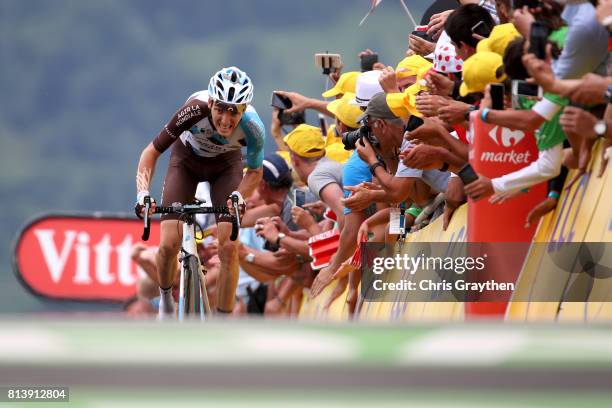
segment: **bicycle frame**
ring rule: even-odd
[[[196,274],[200,284],[196,285],[195,289],[200,291],[200,296],[195,297],[200,306],[195,309],[199,311],[201,321],[206,319],[206,315],[210,315],[211,311],[206,289],[205,275],[200,266],[200,260],[197,251],[197,244],[195,238],[195,223],[191,214],[183,223],[183,235],[181,247],[181,256],[180,279],[179,294],[178,317],[179,321],[184,320],[186,316],[192,311],[188,309],[190,305],[186,304],[187,294],[188,286],[195,278],[189,274]],[[197,265],[197,271],[195,271],[189,265]],[[193,257],[196,262],[189,261]]]
[[[159,214],[181,214],[180,218],[183,222],[183,234],[180,253],[180,275],[178,319],[181,321],[185,319],[186,315],[198,313],[201,320],[205,320],[205,315],[212,315],[206,289],[205,274],[201,266],[197,251],[197,246],[195,238],[195,214],[230,214],[228,207],[214,207],[204,206],[202,202],[197,201],[192,205],[183,205],[176,203],[169,207],[156,207],[154,213]],[[235,241],[238,237],[240,226],[240,218],[239,199],[236,194],[231,194],[231,200],[234,213],[231,217],[232,223],[231,241]],[[148,240],[150,232],[150,218],[149,213],[151,206],[151,197],[144,197],[144,227],[142,241]]]

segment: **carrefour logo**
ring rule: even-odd
[[[483,162],[504,163],[521,164],[529,164],[531,154],[529,151],[517,152],[513,149],[509,151],[497,152],[483,151],[480,160]],[[525,137],[525,132],[518,130],[513,130],[503,127],[495,126],[488,134],[490,138],[494,141],[496,145],[506,148],[516,147]]]

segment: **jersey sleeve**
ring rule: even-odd
[[[170,147],[179,137],[183,132],[189,130],[194,125],[204,118],[209,115],[209,109],[206,102],[194,99],[189,101],[178,110],[155,138],[152,143],[157,151],[162,153]]]
[[[262,167],[264,154],[265,130],[263,123],[256,112],[245,112],[244,118],[244,128],[247,152],[246,157],[247,167],[251,169],[257,169]]]

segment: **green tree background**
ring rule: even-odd
[[[0,148],[2,207],[0,216],[0,312],[88,309],[87,305],[37,299],[22,288],[12,270],[13,240],[26,221],[44,212],[88,211],[130,212],[135,198],[135,170],[140,151],[157,133],[166,121],[192,92],[206,88],[210,76],[222,66],[236,65],[248,72],[255,84],[255,107],[268,127],[271,111],[269,107],[270,93],[276,89],[295,90],[309,96],[319,97],[325,86],[325,78],[314,65],[313,53],[326,51],[342,53],[345,71],[359,69],[358,52],[368,47],[379,53],[381,61],[394,66],[405,54],[408,34],[413,28],[398,1],[385,0],[361,28],[358,23],[369,8],[369,1],[349,0],[284,1],[280,0],[167,1],[123,0],[87,1],[77,0],[1,0],[0,5]],[[159,198],[167,160],[168,153],[158,165],[152,193]],[[418,19],[429,2],[424,0],[408,0],[413,13]],[[270,137],[265,145],[267,153],[276,149]],[[314,122],[316,116],[310,112],[309,121]]]

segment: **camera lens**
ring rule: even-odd
[[[375,139],[371,133],[369,126],[364,125],[359,128],[353,131],[342,133],[342,142],[344,145],[345,150],[352,150],[356,148],[357,141],[361,138],[365,138],[369,140]]]
[[[353,150],[356,148],[356,144],[357,140],[361,137],[360,129],[355,130],[350,132],[346,132],[342,134],[342,142],[344,145],[345,150]]]

